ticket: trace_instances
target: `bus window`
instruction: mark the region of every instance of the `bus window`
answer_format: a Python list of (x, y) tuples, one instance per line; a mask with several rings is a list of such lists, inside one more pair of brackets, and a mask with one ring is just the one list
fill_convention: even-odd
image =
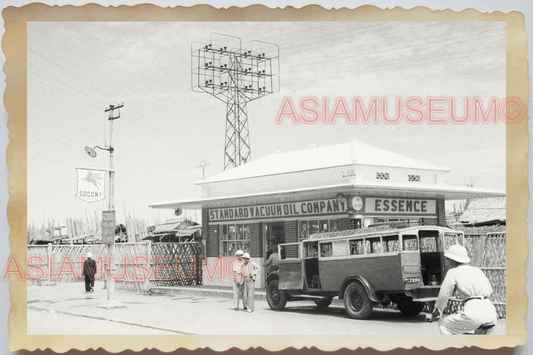
[(351, 240), (350, 242), (349, 240), (350, 250), (350, 254), (353, 255), (357, 255), (364, 254), (363, 240)]
[(300, 257), (300, 251), (299, 244), (283, 244), (279, 246), (280, 248), (280, 259), (284, 260), (285, 259), (299, 259)]
[(306, 244), (305, 253), (306, 255), (304, 256), (314, 258), (318, 257), (318, 244), (317, 242), (315, 243)]
[(404, 235), (402, 236), (403, 244), (403, 250), (406, 251), (417, 251), (418, 249), (417, 235)]
[(398, 251), (400, 250), (399, 245), (399, 237), (396, 235), (392, 236), (387, 236), (383, 237), (383, 251), (386, 252), (393, 252)]
[(436, 252), (439, 250), (439, 246), (437, 245), (439, 234), (439, 232), (435, 230), (421, 230), (420, 232), (419, 230), (420, 244), (420, 248), (422, 253)]
[(332, 256), (332, 243), (330, 242), (328, 243), (324, 243), (320, 245), (320, 256), (323, 257), (328, 257)]
[(381, 239), (378, 237), (374, 238), (370, 238), (366, 239), (369, 241), (371, 247), (370, 252), (371, 253), (380, 253), (382, 252), (382, 248)]
[(437, 252), (437, 238), (433, 236), (423, 237), (421, 235), (420, 240), (420, 248), (422, 253), (435, 252)]
[(343, 240), (339, 241), (333, 242), (333, 246), (332, 255), (335, 256), (344, 256), (348, 255), (348, 245), (346, 240)]
[(364, 248), (365, 252), (363, 253), (367, 254), (370, 254), (371, 252), (371, 242), (367, 239), (365, 239), (364, 242)]

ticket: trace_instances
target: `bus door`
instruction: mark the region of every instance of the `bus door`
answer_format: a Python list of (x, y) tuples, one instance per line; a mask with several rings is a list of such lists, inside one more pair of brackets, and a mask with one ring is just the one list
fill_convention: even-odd
[[(270, 256), (273, 252), (273, 250), (278, 250), (278, 244), (285, 243), (285, 238), (284, 223), (276, 222), (274, 223), (263, 223), (263, 231), (262, 235), (264, 248), (263, 249), (263, 255), (262, 255), (264, 259), (263, 263), (267, 261)], [(264, 267), (262, 271), (263, 275), (263, 280), (266, 280), (268, 275), (268, 269)], [(267, 285), (265, 284), (260, 286), (264, 287)]]
[(404, 234), (400, 234), (401, 250), (401, 256), (402, 278), (403, 280), (411, 278), (419, 278), (423, 272), (423, 267), (421, 267), (421, 258), (419, 248), (419, 239), (417, 233), (410, 232), (413, 234), (408, 233)]
[(305, 281), (308, 289), (320, 289), (319, 266), (318, 256), (319, 250), (318, 241), (312, 241), (303, 243), (304, 261), (304, 269)]
[(279, 286), (279, 290), (301, 290), (303, 287), (303, 272), (302, 243), (287, 243), (278, 245), (279, 255)]
[(420, 253), (422, 269), (423, 283), (426, 285), (440, 285), (444, 277), (442, 272), (443, 260), (443, 253), (442, 244), (440, 241), (440, 234), (438, 230), (419, 230), (420, 248)]

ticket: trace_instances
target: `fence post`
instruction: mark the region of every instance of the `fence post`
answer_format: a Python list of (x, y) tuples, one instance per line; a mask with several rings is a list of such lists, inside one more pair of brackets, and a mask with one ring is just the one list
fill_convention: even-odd
[(47, 247), (46, 261), (48, 268), (48, 275), (47, 286), (51, 286), (52, 285), (53, 275), (53, 265), (54, 267), (53, 261), (51, 264), (50, 261), (50, 256), (53, 256), (52, 251), (52, 244), (48, 242)]
[(150, 274), (148, 276), (145, 281), (145, 291), (150, 291), (151, 289), (150, 283), (150, 279), (152, 276), (152, 252), (151, 245), (152, 245), (151, 241), (147, 241), (147, 247), (146, 254), (148, 261), (148, 269), (150, 270)]

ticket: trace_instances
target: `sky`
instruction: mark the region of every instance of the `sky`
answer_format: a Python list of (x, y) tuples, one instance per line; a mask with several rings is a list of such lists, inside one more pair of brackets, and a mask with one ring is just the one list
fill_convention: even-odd
[[(243, 49), (249, 48), (253, 39), (279, 45), (280, 91), (247, 104), (252, 160), (274, 153), (347, 142), (356, 140), (449, 168), (446, 184), (462, 186), (473, 183), (476, 187), (505, 190), (505, 124), (412, 124), (406, 123), (350, 124), (340, 118), (333, 124), (296, 124), (287, 118), (275, 124), (284, 99), (289, 97), (296, 106), (305, 97), (328, 98), (332, 105), (340, 97), (350, 103), (356, 97), (367, 103), (373, 97), (386, 98), (391, 104), (397, 99), (443, 97), (456, 99), (458, 116), (462, 114), (464, 97), (480, 97), (485, 104), (489, 98), (505, 98), (505, 24), (490, 22), (426, 23), (408, 22), (322, 22), (230, 23), (144, 22), (35, 22), (28, 25), (28, 224), (84, 217), (107, 209), (107, 200), (89, 204), (76, 198), (76, 167), (108, 168), (108, 152), (97, 150), (98, 158), (90, 158), (82, 148), (109, 145), (109, 123), (106, 105), (124, 102), (119, 119), (114, 120), (113, 145), (115, 152), (115, 200), (118, 222), (126, 215), (147, 220), (150, 224), (173, 217), (173, 211), (150, 209), (148, 204), (201, 196), (201, 189), (194, 183), (203, 176), (198, 163), (205, 159), (211, 163), (205, 167), (206, 177), (223, 172), (226, 104), (207, 94), (191, 90), (191, 47), (193, 42), (210, 43), (212, 33), (219, 33), (240, 37)], [(187, 217), (200, 220), (199, 212), (185, 211)], [(389, 117), (395, 114), (395, 104), (388, 105)]]

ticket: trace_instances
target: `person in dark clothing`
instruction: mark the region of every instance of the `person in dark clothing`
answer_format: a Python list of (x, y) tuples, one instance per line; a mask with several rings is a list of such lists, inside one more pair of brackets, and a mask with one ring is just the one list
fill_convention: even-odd
[(87, 253), (87, 260), (84, 261), (83, 274), (84, 277), (85, 275), (85, 288), (86, 292), (94, 292), (93, 286), (94, 288), (95, 277), (97, 270), (97, 268), (95, 260), (94, 261), (93, 256), (91, 252)]

